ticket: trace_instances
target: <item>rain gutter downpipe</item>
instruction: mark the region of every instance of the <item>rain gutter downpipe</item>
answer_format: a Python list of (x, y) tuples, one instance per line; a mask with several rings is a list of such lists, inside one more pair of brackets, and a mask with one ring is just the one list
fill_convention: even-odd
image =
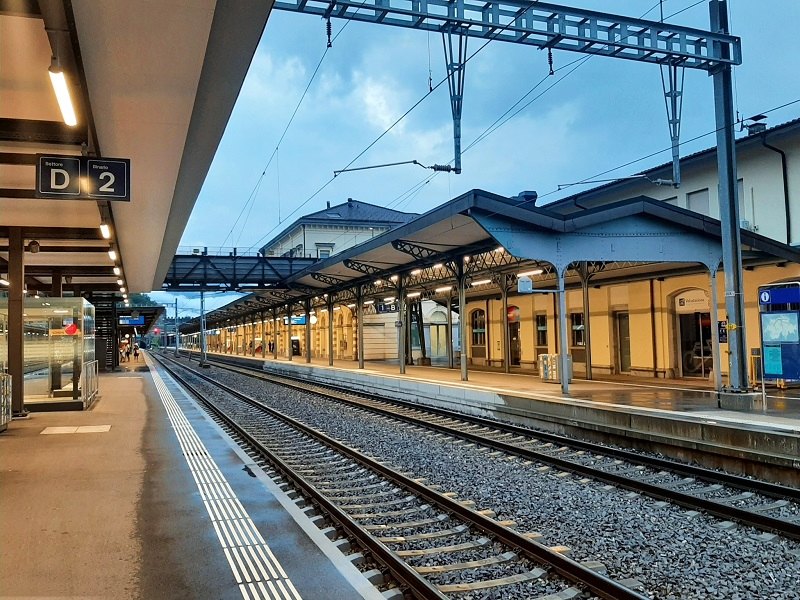
[(791, 237), (792, 230), (791, 227), (791, 217), (789, 196), (787, 158), (784, 151), (767, 143), (766, 138), (766, 132), (763, 132), (761, 136), (761, 142), (764, 147), (780, 154), (781, 159), (784, 201), (786, 217), (786, 244), (790, 246), (792, 242)]

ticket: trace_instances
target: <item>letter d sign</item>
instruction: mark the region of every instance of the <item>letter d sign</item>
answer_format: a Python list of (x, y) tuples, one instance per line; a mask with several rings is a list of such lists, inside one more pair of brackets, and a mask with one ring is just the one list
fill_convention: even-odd
[(65, 169), (53, 168), (50, 172), (50, 190), (63, 190), (69, 186), (70, 182), (70, 178), (69, 174)]
[(38, 155), (35, 196), (39, 198), (63, 199), (72, 198), (77, 198), (81, 196), (81, 162), (79, 157), (51, 156)]

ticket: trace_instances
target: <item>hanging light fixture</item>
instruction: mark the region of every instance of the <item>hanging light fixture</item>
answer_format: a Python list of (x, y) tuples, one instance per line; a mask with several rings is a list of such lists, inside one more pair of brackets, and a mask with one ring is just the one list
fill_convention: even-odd
[(56, 36), (56, 41), (54, 45), (54, 52), (49, 70), (50, 79), (61, 111), (64, 122), (69, 126), (73, 126), (77, 125), (77, 119), (64, 72), (62, 68), (59, 53), (60, 39), (62, 32), (58, 31)]

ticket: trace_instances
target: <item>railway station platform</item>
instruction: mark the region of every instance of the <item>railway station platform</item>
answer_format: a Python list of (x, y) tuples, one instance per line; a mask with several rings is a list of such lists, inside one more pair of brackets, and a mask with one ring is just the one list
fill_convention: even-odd
[(597, 441), (616, 443), (710, 466), (780, 481), (800, 469), (800, 389), (767, 390), (766, 411), (761, 403), (756, 410), (738, 411), (719, 409), (714, 389), (704, 382), (644, 379), (590, 380), (573, 379), (568, 396), (563, 395), (559, 385), (546, 382), (533, 375), (470, 370), (468, 381), (460, 381), (460, 370), (440, 367), (408, 366), (401, 376), (397, 362), (369, 361), (362, 370), (355, 361), (335, 360), (332, 368), (326, 359), (313, 359), (309, 364), (303, 356), (291, 360), (219, 354), (220, 358), (254, 363), (266, 372), (297, 377), (349, 388), (354, 391), (394, 398), (504, 421)]
[(122, 364), (122, 371), (101, 375), (100, 396), (89, 411), (39, 412), (24, 420), (15, 420), (0, 438), (0, 538), (4, 553), (0, 566), (0, 598), (206, 598), (343, 599), (383, 597), (303, 513), (168, 376), (149, 360)]

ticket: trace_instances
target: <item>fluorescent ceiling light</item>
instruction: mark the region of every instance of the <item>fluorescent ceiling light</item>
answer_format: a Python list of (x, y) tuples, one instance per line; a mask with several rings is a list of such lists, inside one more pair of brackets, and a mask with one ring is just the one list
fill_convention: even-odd
[(363, 303), (366, 305), (374, 304), (375, 301), (373, 300), (368, 300)]
[(6, 286), (10, 286), (10, 282), (4, 277), (0, 277), (0, 285)]
[(121, 279), (117, 279), (117, 285), (122, 286), (123, 284), (123, 280)]
[(119, 275), (121, 274), (121, 270), (119, 267), (115, 266), (113, 269), (114, 275), (120, 276)]
[(106, 239), (109, 239), (111, 235), (109, 226), (105, 223), (101, 223), (100, 226), (101, 235)]
[(445, 266), (441, 263), (436, 263), (438, 264), (433, 265), (433, 269), (441, 269)]
[(452, 286), (446, 286), (444, 287), (440, 287), (435, 289), (436, 294), (437, 293), (441, 293), (448, 292), (452, 290)]
[(117, 259), (117, 255), (115, 251), (112, 249), (111, 249), (108, 251), (108, 255), (111, 260), (114, 261)]
[(421, 269), (415, 269), (410, 272), (410, 274), (413, 276), (419, 275), (422, 271)]
[(382, 300), (385, 302), (391, 302), (395, 300), (395, 297), (393, 296), (389, 297), (387, 297)]
[(421, 292), (411, 292), (407, 294), (408, 299), (409, 298), (418, 297), (421, 295)]
[(523, 277), (537, 275), (544, 273), (543, 269), (534, 269), (534, 270), (518, 273), (518, 277)]
[(120, 292), (122, 292), (124, 294), (126, 292), (126, 288), (124, 287), (120, 287)]
[(49, 70), (50, 79), (61, 111), (64, 122), (69, 126), (73, 126), (77, 125), (77, 120), (69, 91), (63, 71), (54, 59)]
[(471, 285), (474, 286), (489, 284), (492, 282), (491, 279), (487, 279), (483, 280), (478, 280), (471, 282)]

